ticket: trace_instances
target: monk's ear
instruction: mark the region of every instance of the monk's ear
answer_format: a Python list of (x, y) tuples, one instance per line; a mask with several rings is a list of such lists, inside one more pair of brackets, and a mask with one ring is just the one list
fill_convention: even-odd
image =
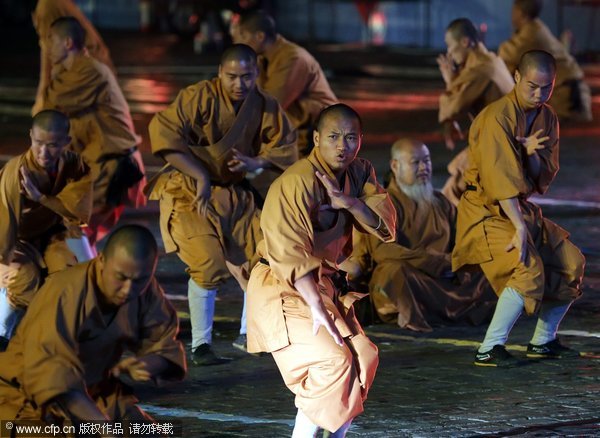
[(520, 70), (515, 70), (514, 77), (515, 83), (519, 83), (520, 79), (521, 79), (521, 75), (519, 71)]
[(319, 145), (319, 134), (317, 129), (314, 129), (313, 132), (313, 142), (315, 147), (318, 147)]
[(464, 48), (468, 48), (470, 46), (471, 40), (467, 37), (462, 37), (460, 41), (460, 45)]
[(67, 36), (64, 41), (65, 46), (69, 51), (73, 49), (75, 46), (73, 38)]
[(390, 168), (395, 177), (396, 173), (397, 175), (399, 165), (399, 161), (397, 159), (393, 158), (390, 161)]
[(255, 35), (256, 35), (256, 39), (262, 47), (262, 45), (266, 40), (266, 36), (265, 32), (261, 31), (257, 31)]

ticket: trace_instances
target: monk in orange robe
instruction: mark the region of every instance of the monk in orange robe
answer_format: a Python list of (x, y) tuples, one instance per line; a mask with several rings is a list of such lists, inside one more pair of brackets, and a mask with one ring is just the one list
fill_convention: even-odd
[(298, 409), (293, 436), (314, 436), (318, 427), (334, 432), (331, 436), (344, 437), (353, 417), (363, 412), (363, 404), (374, 378), (378, 362), (377, 349), (365, 335), (353, 312), (352, 303), (357, 297), (353, 292), (340, 297), (343, 280), (336, 267), (351, 254), (353, 226), (386, 242), (395, 241), (395, 212), (389, 197), (378, 183), (372, 165), (367, 161), (357, 157), (362, 141), (362, 127), (359, 115), (351, 108), (341, 103), (325, 109), (321, 115), (314, 136), (315, 147), (308, 157), (300, 160), (284, 172), (272, 185), (267, 196), (260, 222), (264, 237), (258, 251), (261, 258), (252, 271), (248, 287), (248, 352), (271, 352), (287, 386), (296, 395), (295, 402)]
[(94, 181), (94, 210), (86, 231), (92, 245), (103, 237), (117, 222), (126, 205), (137, 207), (146, 203), (141, 189), (146, 181), (143, 176), (144, 168), (140, 154), (136, 147), (141, 139), (135, 133), (128, 105), (114, 75), (107, 66), (84, 53), (84, 29), (74, 17), (61, 17), (51, 25), (50, 54), (54, 67), (54, 76), (34, 107), (59, 109), (68, 115), (71, 121), (71, 148), (80, 154), (91, 170)]
[(40, 78), (37, 95), (41, 95), (48, 85), (51, 79), (51, 73), (53, 66), (50, 56), (50, 32), (51, 24), (57, 19), (61, 17), (70, 16), (76, 18), (85, 30), (85, 51), (93, 58), (108, 66), (115, 73), (115, 68), (110, 57), (110, 52), (101, 37), (91, 23), (72, 0), (38, 0), (36, 7), (32, 15), (32, 19), (34, 27), (38, 35), (40, 48)]
[(394, 176), (387, 188), (396, 210), (396, 241), (391, 243), (384, 243), (370, 235), (355, 233), (359, 240), (354, 242), (354, 250), (350, 262), (343, 265), (352, 277), (364, 277), (369, 279), (369, 293), (378, 315), (385, 322), (395, 323), (402, 328), (418, 331), (432, 331), (431, 324), (466, 321), (477, 325), (490, 316), (496, 299), (488, 283), (480, 272), (453, 274), (451, 267), (451, 253), (454, 244), (456, 209), (441, 193), (433, 189), (431, 183), (432, 164), (428, 148), (420, 142), (410, 139), (400, 139), (392, 145), (390, 166)]
[(0, 270), (2, 274), (0, 281), (0, 348), (4, 348), (13, 333), (18, 321), (47, 275), (65, 268), (77, 262), (67, 245), (66, 240), (68, 236), (75, 237), (79, 225), (88, 222), (92, 207), (92, 183), (88, 168), (80, 157), (65, 148), (69, 143), (69, 120), (64, 114), (53, 110), (45, 110), (34, 116), (30, 133), (31, 146), (28, 151), (11, 159), (0, 171)]
[[(514, 87), (514, 81), (504, 62), (492, 52), (488, 51), (480, 38), (479, 33), (471, 21), (465, 18), (460, 18), (450, 22), (445, 34), (445, 41), (448, 49), (447, 54), (438, 56), (438, 64), (446, 85), (446, 91), (440, 96), (438, 120), (442, 125), (447, 148), (451, 150), (455, 148), (455, 137), (463, 138), (459, 122), (465, 121), (470, 124), (474, 117), (486, 106), (509, 92)], [(462, 176), (467, 164), (465, 149), (456, 156), (448, 166), (450, 177), (441, 192), (456, 206), (465, 188)]]
[[(51, 276), (39, 291), (6, 351), (0, 355), (0, 417), (15, 422), (31, 420), (69, 420), (75, 423), (90, 421), (129, 421), (152, 420), (136, 405), (137, 400), (118, 376), (127, 375), (136, 381), (182, 380), (187, 370), (182, 344), (175, 339), (178, 329), (176, 312), (169, 303), (154, 276), (157, 262), (157, 245), (150, 231), (138, 225), (128, 225), (117, 230), (109, 237), (102, 253), (95, 259), (69, 268)], [(123, 358), (124, 352), (131, 354)]]
[[(268, 168), (281, 172), (297, 160), (296, 133), (275, 99), (256, 87), (257, 70), (256, 55), (249, 46), (235, 45), (223, 53), (218, 78), (200, 82), (183, 89), (167, 109), (156, 114), (149, 127), (153, 153), (165, 159), (168, 164), (148, 185), (150, 199), (160, 200), (161, 233), (167, 252), (176, 252), (189, 269), (188, 294), (192, 327), (192, 355), (195, 365), (206, 365), (220, 363), (211, 348), (215, 297), (220, 284), (233, 274), (244, 291), (260, 237), (259, 213), (253, 194), (244, 178), (247, 172)], [(234, 345), (245, 349), (246, 326), (244, 310), (239, 336)]]
[(516, 86), (509, 94), (485, 108), (473, 122), (469, 140), (469, 166), (465, 174), (467, 188), (458, 205), (457, 236), (452, 261), (454, 271), (471, 264), (479, 266), (499, 297), (498, 304), (484, 340), (475, 357), (475, 366), (514, 366), (520, 362), (504, 348), (510, 331), (524, 309), (528, 315), (539, 313), (536, 329), (527, 348), (527, 357), (556, 358), (579, 355), (575, 351), (564, 346), (556, 336), (559, 324), (574, 300), (581, 295), (580, 288), (585, 261), (580, 251), (571, 243), (565, 230), (542, 216), (541, 209), (527, 199), (535, 192), (542, 194), (547, 190), (559, 169), (559, 130), (557, 116), (547, 103), (552, 92), (556, 71), (556, 63), (549, 53), (542, 51), (531, 51), (524, 54), (515, 74)]
[(592, 121), (591, 100), (591, 93), (589, 85), (585, 83), (584, 74), (574, 58), (563, 43), (557, 39), (539, 17), (542, 5), (541, 0), (515, 0), (512, 9), (512, 23), (514, 32), (510, 39), (499, 45), (498, 54), (505, 62), (510, 71), (514, 72), (522, 54), (533, 49), (543, 50), (552, 54), (556, 61), (557, 67), (554, 91), (549, 103), (555, 110), (561, 120)]
[(255, 11), (241, 17), (235, 36), (235, 42), (246, 44), (253, 48), (259, 56), (259, 65), (260, 73), (258, 84), (262, 89), (276, 98), (285, 111), (293, 125), (298, 131), (298, 147), (301, 156), (308, 156), (312, 147), (312, 132), (319, 112), (324, 108), (337, 102), (337, 98), (331, 89), (324, 73), (320, 65), (309, 52), (303, 48), (287, 40), (276, 32), (274, 19), (262, 11)]

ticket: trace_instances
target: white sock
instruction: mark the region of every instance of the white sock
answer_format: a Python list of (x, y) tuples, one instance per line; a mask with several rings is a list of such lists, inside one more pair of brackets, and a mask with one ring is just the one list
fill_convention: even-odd
[(353, 419), (350, 419), (340, 427), (337, 431), (333, 432), (330, 434), (330, 438), (345, 438), (347, 432), (350, 427), (351, 424)]
[(24, 313), (23, 311), (12, 306), (8, 299), (6, 288), (0, 288), (0, 336), (1, 336), (7, 339), (11, 339)]
[(239, 333), (244, 336), (247, 332), (247, 294), (244, 290), (243, 299), (243, 306), (241, 318), (240, 329)]
[(299, 408), (297, 414), (295, 421), (292, 438), (314, 438), (318, 430), (318, 426), (311, 422), (311, 421)]
[(508, 338), (509, 333), (521, 314), (524, 307), (524, 299), (514, 288), (506, 287), (502, 292), (499, 299), (491, 322), (486, 333), (485, 338), (478, 351), (482, 353), (489, 351), (496, 345), (505, 345)]
[(92, 248), (87, 237), (88, 236), (83, 235), (79, 238), (69, 238), (65, 239), (67, 245), (70, 250), (75, 256), (80, 264), (81, 263), (90, 260), (96, 256), (95, 248)]
[(200, 286), (191, 278), (188, 283), (188, 298), (190, 313), (190, 319), (192, 327), (192, 351), (202, 344), (212, 344), (212, 331), (217, 289), (206, 289)]
[(557, 303), (543, 302), (541, 306), (537, 324), (532, 338), (530, 343), (537, 346), (543, 345), (556, 339), (556, 333), (560, 323), (566, 314), (572, 303), (570, 302), (566, 304), (562, 303)]

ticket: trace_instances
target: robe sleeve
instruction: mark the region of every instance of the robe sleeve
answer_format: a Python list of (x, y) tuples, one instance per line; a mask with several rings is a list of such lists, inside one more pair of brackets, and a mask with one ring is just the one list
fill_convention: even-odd
[(134, 352), (138, 357), (152, 355), (157, 355), (169, 361), (170, 367), (161, 376), (154, 376), (166, 380), (182, 380), (186, 372), (186, 363), (185, 354), (181, 342), (176, 339), (179, 328), (178, 319), (175, 311), (166, 298), (162, 289), (155, 278), (142, 297), (142, 306), (140, 306), (140, 337), (138, 345), (134, 348)]
[(449, 84), (446, 91), (440, 97), (439, 112), (438, 119), (440, 123), (448, 120), (452, 120), (463, 114), (467, 113), (473, 105), (482, 95), (490, 83), (491, 74), (483, 64), (480, 68), (473, 68), (463, 72)]
[(269, 77), (263, 87), (265, 91), (274, 97), (281, 105), (284, 110), (287, 110), (292, 103), (297, 100), (304, 91), (304, 86), (309, 76), (309, 68), (307, 63), (299, 53), (295, 53), (284, 57), (280, 57), (278, 62), (274, 65), (270, 66), (268, 70)]
[(152, 119), (149, 126), (149, 132), (153, 154), (160, 155), (163, 153), (175, 152), (188, 153), (188, 138), (192, 128), (193, 122), (197, 116), (202, 90), (196, 85), (192, 85), (180, 91), (177, 97), (168, 108), (157, 113)]
[(63, 70), (52, 79), (48, 87), (43, 94), (43, 108), (50, 109), (59, 109), (71, 117), (77, 116), (82, 112), (94, 107), (97, 103), (98, 97), (102, 90), (108, 86), (108, 82), (103, 77), (96, 64), (91, 59), (80, 62), (76, 62), (72, 68), (68, 70)]
[[(65, 279), (59, 275), (49, 277), (39, 291), (27, 311), (26, 318), (21, 324), (27, 323), (27, 333), (26, 340), (23, 344), (23, 359), (22, 388), (28, 399), (32, 400), (40, 407), (55, 397), (71, 391), (80, 391), (85, 393), (86, 387), (83, 367), (77, 355), (77, 333), (82, 303), (75, 298), (78, 294), (69, 293), (75, 287), (73, 278), (69, 278), (69, 285), (65, 287)], [(77, 280), (86, 281), (85, 277)]]
[(525, 177), (523, 167), (519, 159), (518, 145), (515, 140), (513, 123), (504, 115), (490, 114), (489, 110), (485, 111), (477, 117), (477, 123), (475, 129), (471, 128), (470, 144), (478, 144), (478, 148), (472, 148), (475, 152), (473, 157), (479, 170), (480, 184), (486, 197), (492, 202), (513, 198), (522, 195), (529, 194), (529, 185)]
[(356, 228), (360, 231), (374, 235), (383, 242), (394, 242), (396, 229), (396, 212), (388, 193), (378, 183), (373, 166), (365, 160), (361, 159), (366, 171), (366, 178), (363, 184), (361, 192), (358, 197), (379, 219), (379, 224), (375, 227), (370, 226), (354, 218)]
[(90, 170), (79, 156), (76, 163), (70, 163), (73, 167), (69, 181), (63, 189), (55, 196), (49, 196), (43, 195), (39, 202), (62, 217), (66, 220), (78, 223), (88, 223), (90, 219), (93, 205), (93, 182), (91, 178)]
[[(553, 111), (549, 110), (545, 125), (546, 129), (542, 136), (546, 136), (551, 137), (545, 143), (545, 147), (537, 152), (540, 159), (541, 163), (540, 176), (534, 181), (536, 190), (543, 195), (548, 189), (551, 183), (555, 177), (559, 169), (559, 124), (558, 119)], [(538, 128), (534, 127), (531, 132), (535, 132)]]
[(272, 185), (267, 195), (261, 216), (261, 228), (263, 232), (266, 249), (271, 269), (277, 278), (289, 288), (295, 289), (294, 285), (297, 280), (307, 274), (321, 268), (321, 260), (314, 255), (314, 231), (311, 219), (311, 209), (316, 206), (312, 195), (318, 190), (315, 186), (316, 182), (310, 179), (306, 180), (296, 174), (287, 174), (277, 179)]
[(19, 176), (18, 171), (20, 164), (20, 160), (14, 159), (6, 164), (0, 171), (0, 263), (8, 265), (12, 260), (17, 240), (19, 220), (22, 206), (22, 201), (20, 191)]
[(280, 106), (272, 97), (264, 96), (267, 100), (263, 114), (260, 134), (261, 146), (258, 156), (268, 161), (276, 168), (280, 170), (284, 170), (298, 160), (297, 136), (297, 132)]

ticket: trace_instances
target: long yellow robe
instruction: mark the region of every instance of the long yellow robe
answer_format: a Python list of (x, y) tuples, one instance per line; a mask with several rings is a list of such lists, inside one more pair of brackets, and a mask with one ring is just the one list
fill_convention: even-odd
[[(568, 233), (563, 229), (543, 216), (540, 208), (527, 199), (535, 192), (542, 194), (546, 191), (559, 169), (559, 128), (557, 116), (549, 105), (544, 104), (537, 113), (528, 131), (526, 124), (526, 115), (514, 91), (485, 108), (474, 121), (470, 131), (469, 146), (469, 166), (464, 176), (469, 189), (463, 194), (458, 207), (456, 244), (453, 252), (452, 263), (455, 271), (466, 265), (479, 265), (497, 294), (501, 293), (505, 287), (512, 287), (524, 296), (527, 314), (535, 313), (543, 299), (570, 301), (581, 295), (580, 287), (585, 260), (580, 252), (568, 239)], [(520, 263), (517, 249), (507, 252), (506, 248), (514, 236), (515, 228), (501, 209), (498, 201), (517, 197), (529, 233), (528, 246), (529, 257), (526, 263)], [(516, 136), (525, 137), (539, 130), (549, 138), (544, 148), (538, 151), (541, 163), (539, 178), (533, 178), (528, 168), (526, 150), (516, 140)]]
[[(339, 288), (334, 284), (338, 265), (352, 253), (352, 227), (375, 235), (385, 241), (393, 241), (395, 232), (395, 213), (388, 195), (377, 182), (373, 167), (368, 161), (357, 158), (344, 173), (341, 188), (345, 194), (361, 199), (380, 219), (379, 229), (358, 222), (347, 210), (333, 211), (320, 208), (329, 202), (325, 189), (315, 175), (315, 170), (333, 177), (333, 173), (323, 160), (317, 146), (307, 158), (300, 160), (283, 173), (270, 188), (261, 217), (261, 226), (265, 239), (259, 246), (259, 253), (269, 264), (259, 263), (253, 268), (248, 286), (247, 303), (248, 352), (271, 352), (289, 389), (296, 394), (296, 406), (303, 411), (312, 422), (330, 431), (335, 431), (345, 422), (363, 411), (363, 404), (374, 377), (378, 362), (377, 349), (364, 334), (352, 311), (352, 302), (357, 298), (351, 293), (341, 298)], [(295, 281), (309, 273), (314, 275), (327, 311), (347, 343), (344, 347), (337, 346), (326, 330), (321, 328), (317, 336), (312, 334), (312, 319), (310, 309), (293, 286)]]
[[(0, 171), (0, 263), (7, 265), (17, 262), (21, 265), (14, 280), (8, 285), (8, 297), (13, 305), (19, 307), (27, 307), (42, 281), (44, 267), (50, 273), (64, 269), (67, 265), (76, 263), (74, 256), (68, 249), (64, 241), (68, 227), (87, 223), (91, 215), (92, 203), (92, 183), (89, 173), (89, 169), (78, 155), (70, 151), (65, 150), (59, 160), (57, 173), (52, 179), (46, 171), (37, 164), (31, 150), (11, 159)], [(19, 170), (23, 166), (29, 171), (36, 186), (43, 195), (39, 202), (34, 202), (21, 193), (21, 178)]]
[(127, 351), (138, 357), (157, 355), (167, 360), (170, 365), (164, 375), (156, 376), (162, 380), (178, 380), (184, 377), (186, 369), (185, 355), (181, 343), (175, 339), (179, 328), (176, 313), (166, 298), (158, 282), (153, 278), (145, 291), (120, 307), (111, 321), (107, 323), (99, 307), (98, 301), (101, 293), (98, 287), (100, 269), (95, 259), (50, 276), (33, 301), (6, 351), (0, 355), (0, 418), (14, 420), (40, 420), (43, 410), (53, 398), (71, 391), (86, 392), (96, 403), (99, 409), (113, 421), (139, 416), (141, 412), (135, 406), (137, 399), (125, 390), (126, 386), (110, 374), (110, 370), (122, 359), (122, 354)]
[[(230, 275), (225, 261), (239, 267), (254, 258), (257, 243), (261, 238), (259, 224), (259, 213), (252, 194), (244, 185), (244, 173), (228, 171), (227, 162), (231, 159), (233, 147), (247, 156), (262, 157), (280, 172), (297, 160), (296, 134), (282, 109), (274, 98), (255, 88), (249, 94), (237, 113), (222, 87), (220, 80), (216, 78), (211, 81), (203, 81), (183, 89), (169, 108), (156, 114), (150, 123), (149, 130), (153, 153), (160, 156), (169, 152), (191, 153), (208, 172), (212, 183), (210, 205), (215, 213), (204, 217), (197, 213), (195, 204), (196, 188), (195, 180), (168, 166), (148, 185), (149, 199), (160, 200), (160, 216), (161, 232), (167, 253), (175, 251), (188, 267), (188, 272), (197, 284), (206, 288), (214, 288)], [(249, 272), (246, 265), (245, 281)]]
[(96, 241), (96, 233), (100, 238), (116, 224), (124, 205), (139, 207), (146, 203), (141, 190), (145, 184), (145, 177), (129, 187), (122, 187), (109, 197), (110, 181), (125, 176), (128, 171), (120, 171), (119, 163), (124, 160), (132, 160), (143, 174), (144, 168), (141, 156), (136, 147), (140, 140), (135, 132), (128, 105), (114, 75), (107, 66), (92, 58), (80, 53), (74, 57), (72, 65), (67, 69), (61, 68), (43, 93), (43, 108), (58, 109), (69, 116), (71, 124), (72, 149), (81, 155), (91, 170), (94, 183), (94, 210), (88, 234), (92, 241)]
[(355, 243), (352, 257), (361, 267), (362, 273), (369, 277), (369, 294), (379, 316), (384, 322), (396, 322), (400, 327), (418, 331), (431, 331), (431, 322), (466, 321), (477, 324), (490, 315), (496, 300), (491, 288), (481, 273), (459, 273), (455, 279), (443, 278), (451, 269), (451, 252), (454, 245), (456, 209), (441, 193), (435, 191), (433, 203), (417, 203), (402, 192), (394, 179), (387, 188), (397, 213), (395, 242), (385, 243), (371, 236), (362, 235), (359, 241)]
[[(464, 64), (455, 78), (447, 85), (446, 90), (440, 97), (438, 119), (440, 123), (456, 120), (461, 117), (467, 116), (471, 120), (486, 106), (508, 93), (514, 87), (514, 81), (504, 62), (492, 52), (488, 51), (482, 43), (470, 51)], [(467, 167), (466, 149), (464, 149), (447, 165), (450, 176), (441, 192), (456, 206), (465, 188), (462, 175)]]
[(322, 109), (338, 102), (319, 63), (315, 59), (307, 50), (285, 39), (281, 35), (277, 35), (275, 42), (266, 52), (262, 54), (259, 61), (260, 73), (258, 84), (265, 91), (276, 98), (286, 113), (293, 125), (298, 131), (298, 146), (301, 156), (306, 156), (310, 151), (306, 149), (312, 142), (312, 131), (318, 115)]
[(499, 46), (498, 54), (505, 62), (510, 71), (514, 72), (518, 65), (521, 55), (530, 50), (543, 50), (552, 54), (556, 61), (557, 66), (555, 87), (549, 103), (561, 119), (570, 119), (578, 121), (592, 121), (591, 102), (591, 90), (584, 80), (584, 74), (574, 58), (562, 43), (557, 39), (540, 19), (536, 18), (525, 25)]

